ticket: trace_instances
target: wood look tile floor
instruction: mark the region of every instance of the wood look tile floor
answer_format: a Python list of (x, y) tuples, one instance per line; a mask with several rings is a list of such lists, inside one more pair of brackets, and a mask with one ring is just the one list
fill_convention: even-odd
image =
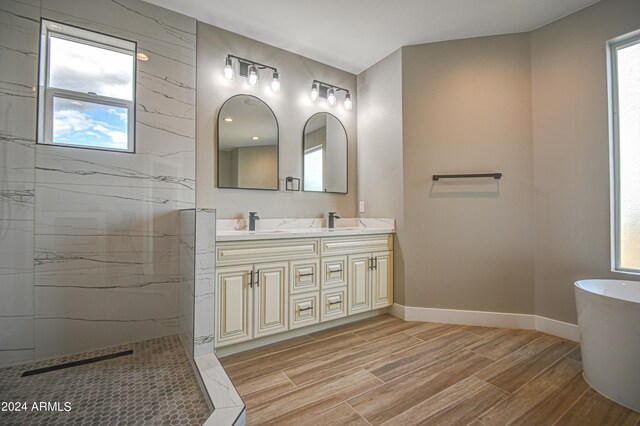
[(640, 426), (640, 414), (612, 402), (591, 389), (583, 379), (579, 347), (576, 343), (535, 331), (405, 321), (384, 315), (222, 358), (222, 363), (246, 404), (248, 425), (285, 424), (308, 425), (398, 425), (426, 424), (483, 426), (513, 424), (538, 425), (621, 425)]

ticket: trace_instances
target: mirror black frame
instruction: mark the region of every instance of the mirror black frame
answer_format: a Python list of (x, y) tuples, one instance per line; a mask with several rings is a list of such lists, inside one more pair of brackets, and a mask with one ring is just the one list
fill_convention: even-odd
[[(312, 114), (306, 121), (302, 131), (302, 181), (301, 188), (303, 192), (314, 193), (339, 194), (343, 195), (348, 194), (349, 190), (349, 139), (348, 134), (346, 128), (340, 119), (332, 113), (324, 111), (319, 111), (319, 112)], [(346, 142), (345, 163), (346, 171), (345, 176), (346, 190), (345, 192), (325, 191), (304, 191), (304, 181), (305, 177), (304, 162), (305, 133), (306, 127), (310, 120), (314, 117), (320, 114), (326, 114), (335, 118), (341, 125), (345, 133)]]
[[(255, 190), (266, 191), (280, 191), (280, 160), (279, 123), (277, 117), (271, 107), (266, 102), (254, 95), (241, 93), (230, 97), (224, 101), (218, 111), (216, 123), (216, 139), (215, 143), (216, 167), (216, 188), (221, 189)], [(269, 110), (272, 114), (276, 123), (277, 151), (277, 156), (276, 160), (277, 164), (277, 184), (275, 189), (261, 188), (232, 187), (220, 186), (220, 158), (219, 151), (220, 129), (220, 123), (221, 113), (226, 103), (235, 98), (240, 96), (251, 97), (256, 99), (263, 103)]]

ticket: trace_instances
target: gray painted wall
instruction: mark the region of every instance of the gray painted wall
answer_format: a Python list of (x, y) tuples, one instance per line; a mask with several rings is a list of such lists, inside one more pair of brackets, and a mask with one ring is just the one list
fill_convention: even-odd
[[(199, 208), (215, 208), (219, 219), (245, 217), (249, 211), (257, 211), (262, 218), (293, 217), (322, 217), (329, 211), (337, 211), (343, 217), (356, 217), (357, 193), (356, 140), (357, 109), (356, 76), (303, 57), (212, 26), (198, 21), (197, 66), (197, 106), (197, 172), (196, 201)], [(279, 123), (280, 139), (280, 192), (265, 191), (218, 189), (214, 185), (216, 172), (215, 129), (218, 110), (226, 99), (240, 93), (252, 94), (264, 100), (273, 110)], [(283, 191), (285, 176), (301, 177), (303, 161), (303, 129), (308, 117), (319, 111), (331, 112), (344, 123), (349, 139), (349, 191), (347, 195)], [(280, 93), (272, 93), (268, 84), (270, 80), (268, 73), (263, 73), (259, 88), (249, 88), (244, 78), (238, 77), (231, 82), (224, 79), (222, 73), (225, 57), (229, 53), (277, 67), (281, 74), (282, 87)], [(354, 111), (344, 111), (341, 106), (330, 107), (310, 101), (309, 93), (313, 79), (326, 81), (350, 90), (354, 99)]]
[(573, 289), (573, 282), (582, 278), (612, 278), (637, 279), (637, 276), (610, 273), (610, 225), (609, 146), (606, 41), (640, 28), (640, 2), (633, 0), (605, 0), (531, 33), (533, 105), (533, 132), (536, 234), (535, 257), (535, 306), (536, 314), (573, 323), (577, 320)]
[[(592, 277), (635, 278), (610, 272), (609, 149), (606, 50), (606, 40), (640, 29), (640, 2), (628, 0), (605, 0), (530, 33), (411, 46), (394, 53), (358, 76), (359, 192), (368, 207), (363, 216), (393, 216), (399, 221), (396, 247), (403, 259), (396, 257), (395, 301), (409, 306), (530, 313), (576, 324), (573, 281)], [(430, 175), (437, 172), (495, 171), (505, 173), (498, 189), (479, 181), (473, 184), (443, 183), (432, 186)], [(403, 232), (404, 227), (413, 231), (408, 235)]]
[[(405, 227), (412, 232), (400, 236), (405, 263), (405, 297), (409, 305), (438, 308), (523, 313), (533, 313), (533, 176), (531, 139), (531, 84), (529, 34), (515, 34), (412, 46), (402, 48), (404, 168), (404, 205)], [(469, 181), (449, 180), (433, 183), (430, 175), (440, 173), (477, 173), (500, 172), (505, 174), (500, 182), (484, 179)]]
[(365, 212), (359, 215), (363, 217), (384, 217), (395, 218), (397, 230), (394, 245), (394, 298), (396, 303), (405, 304), (404, 261), (403, 254), (404, 250), (402, 238), (405, 232), (404, 220), (403, 171), (402, 100), (402, 50), (401, 48), (358, 75), (358, 95), (359, 99), (358, 114), (358, 189), (359, 199), (365, 201)]
[(236, 148), (237, 152), (237, 178), (239, 186), (250, 188), (273, 187), (276, 183), (275, 178), (278, 170), (276, 158), (277, 153), (277, 149), (275, 145), (268, 145), (266, 146), (244, 147)]

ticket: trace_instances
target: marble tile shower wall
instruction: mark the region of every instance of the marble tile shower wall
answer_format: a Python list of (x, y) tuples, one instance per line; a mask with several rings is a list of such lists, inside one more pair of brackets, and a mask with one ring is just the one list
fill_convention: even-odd
[[(56, 356), (170, 334), (178, 332), (180, 277), (179, 210), (195, 206), (195, 20), (137, 0), (19, 0), (3, 0), (0, 9), (0, 202), (0, 365)], [(39, 19), (43, 17), (133, 40), (151, 59), (147, 62), (138, 62), (136, 105), (136, 154), (127, 154), (35, 145), (37, 65), (39, 37)]]
[(194, 357), (194, 311), (195, 281), (196, 215), (195, 209), (188, 209), (179, 211), (180, 271), (179, 308), (179, 332), (182, 343), (190, 357)]
[(0, 366), (32, 359), (34, 355), (34, 336), (33, 261), (35, 173), (35, 120), (36, 94), (33, 90), (37, 77), (37, 63), (39, 16), (38, 2), (24, 2), (3, 1), (0, 5), (0, 82)]
[(193, 331), (194, 339), (194, 357), (214, 352), (215, 312), (213, 308), (215, 304), (215, 286), (216, 232), (216, 211), (211, 209), (196, 209), (195, 267), (194, 274), (195, 281), (194, 290), (194, 327)]
[(196, 357), (214, 352), (213, 344), (214, 338), (215, 275), (216, 213), (213, 209), (188, 209), (180, 211), (180, 321), (179, 328), (182, 341), (190, 355)]

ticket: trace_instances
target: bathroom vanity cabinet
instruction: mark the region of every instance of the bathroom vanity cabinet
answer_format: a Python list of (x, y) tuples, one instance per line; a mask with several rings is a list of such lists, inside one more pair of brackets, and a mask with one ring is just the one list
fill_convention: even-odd
[(390, 306), (393, 302), (393, 239), (391, 233), (370, 235), (310, 238), (291, 238), (218, 242), (216, 249), (216, 318), (215, 347), (219, 348), (259, 338)]

